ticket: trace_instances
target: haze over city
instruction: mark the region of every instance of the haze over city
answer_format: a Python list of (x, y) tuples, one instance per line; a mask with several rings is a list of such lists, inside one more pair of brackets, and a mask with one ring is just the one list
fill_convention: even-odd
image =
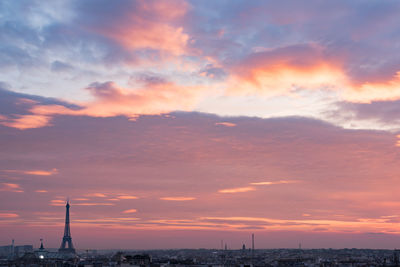
[(182, 0), (136, 1), (77, 0), (71, 1), (7, 1), (0, 1), (0, 245), (9, 245), (13, 238), (17, 244), (38, 244), (43, 237), (47, 248), (59, 248), (63, 236), (66, 200), (70, 203), (71, 234), (76, 249), (113, 249), (221, 248), (221, 240), (232, 250), (251, 245), (251, 233), (255, 234), (255, 248), (297, 248), (300, 242), (304, 248), (400, 248), (400, 238), (400, 67), (400, 1), (186, 1)]

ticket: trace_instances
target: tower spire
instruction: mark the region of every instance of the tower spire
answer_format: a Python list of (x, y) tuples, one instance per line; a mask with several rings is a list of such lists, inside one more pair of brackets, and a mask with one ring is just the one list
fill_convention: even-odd
[(69, 209), (70, 207), (69, 200), (68, 198), (66, 205), (66, 212), (65, 223), (64, 234), (61, 245), (59, 251), (61, 253), (71, 253), (75, 254), (75, 250), (73, 246), (72, 241), (70, 229)]

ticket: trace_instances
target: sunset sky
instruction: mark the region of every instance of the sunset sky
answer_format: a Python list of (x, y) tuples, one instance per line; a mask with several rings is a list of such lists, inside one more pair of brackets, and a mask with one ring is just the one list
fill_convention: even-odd
[(37, 247), (42, 237), (46, 247), (59, 248), (63, 233), (66, 199), (71, 202), (71, 230), (73, 243), (79, 249), (129, 248), (138, 249), (173, 248), (220, 248), (221, 239), (232, 249), (251, 244), (251, 234), (256, 233), (256, 248), (297, 247), (300, 242), (303, 248), (400, 248), (400, 1), (344, 1), (264, 1), (211, 0), (199, 1), (169, 0), (161, 1), (62, 0), (52, 1), (0, 1), (0, 245), (8, 245), (14, 238), (17, 245), (32, 244)]

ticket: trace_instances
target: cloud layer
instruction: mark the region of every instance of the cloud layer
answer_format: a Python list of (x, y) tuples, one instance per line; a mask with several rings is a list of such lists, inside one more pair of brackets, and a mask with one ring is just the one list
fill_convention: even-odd
[[(299, 4), (292, 1), (273, 3), (243, 1), (216, 3), (200, 3), (196, 1), (137, 1), (115, 3), (92, 1), (74, 1), (46, 4), (35, 2), (3, 3), (0, 23), (2, 44), (0, 52), (2, 74), (0, 80), (8, 84), (9, 90), (44, 96), (36, 98), (36, 102), (19, 102), (25, 108), (25, 114), (1, 112), (0, 120), (3, 125), (23, 129), (50, 126), (53, 117), (59, 115), (109, 117), (122, 115), (130, 118), (143, 115), (199, 110), (220, 114), (253, 115), (248, 109), (236, 109), (230, 102), (250, 104), (249, 95), (260, 99), (256, 104), (258, 117), (276, 116), (267, 106), (279, 97), (281, 113), (292, 115), (309, 115), (348, 127), (352, 126), (330, 118), (326, 113), (336, 109), (335, 102), (362, 103), (397, 101), (400, 97), (399, 60), (396, 45), (399, 41), (397, 22), (400, 6), (396, 1), (373, 1), (369, 3), (338, 1), (334, 4), (309, 1)], [(368, 121), (367, 128), (380, 128), (372, 119)], [(64, 101), (49, 98), (46, 104), (41, 103), (47, 97), (55, 97)], [(300, 106), (303, 101), (313, 107)], [(300, 109), (293, 109), (293, 100)], [(397, 123), (386, 128), (398, 128)]]
[[(22, 131), (1, 125), (0, 138), (3, 142), (1, 153), (1, 214), (18, 214), (18, 216), (1, 216), (2, 229), (19, 229), (20, 235), (13, 231), (2, 234), (2, 242), (6, 242), (12, 233), (20, 241), (32, 225), (38, 230), (52, 228), (45, 236), (50, 246), (57, 246), (62, 228), (65, 202), (68, 196), (71, 202), (73, 233), (79, 247), (88, 235), (83, 230), (90, 226), (93, 233), (103, 228), (113, 232), (114, 238), (124, 244), (123, 235), (127, 232), (140, 236), (151, 230), (166, 236), (177, 230), (183, 231), (170, 246), (175, 247), (185, 240), (183, 236), (195, 237), (194, 231), (214, 231), (213, 237), (233, 231), (237, 237), (254, 230), (257, 235), (279, 232), (289, 240), (298, 240), (300, 233), (308, 232), (313, 236), (321, 237), (334, 232), (343, 235), (357, 235), (361, 238), (371, 232), (397, 236), (399, 200), (396, 193), (399, 151), (397, 134), (382, 131), (362, 130), (347, 130), (321, 121), (302, 118), (261, 119), (242, 117), (228, 118), (236, 127), (222, 127), (216, 123), (223, 121), (220, 117), (195, 113), (174, 113), (167, 116), (143, 116), (132, 122), (121, 117), (102, 119), (83, 116), (57, 116), (53, 121), (53, 126)], [(323, 246), (342, 246), (340, 238), (331, 236)], [(39, 175), (28, 170), (49, 170), (58, 169), (53, 175)], [(388, 247), (389, 239), (380, 240), (379, 247)], [(206, 234), (198, 240), (205, 243), (210, 236)], [(259, 241), (267, 247), (274, 245)], [(158, 242), (158, 237), (148, 239)]]

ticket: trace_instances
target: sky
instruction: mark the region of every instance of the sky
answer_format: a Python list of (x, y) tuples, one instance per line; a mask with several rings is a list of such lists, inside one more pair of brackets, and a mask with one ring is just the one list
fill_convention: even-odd
[(38, 248), (42, 237), (46, 247), (58, 248), (62, 241), (66, 199), (70, 201), (72, 241), (77, 249), (97, 249), (220, 248), (221, 240), (232, 250), (251, 245), (251, 233), (255, 234), (255, 248), (296, 248), (300, 242), (303, 248), (398, 248), (400, 243), (400, 197), (397, 186), (400, 179), (400, 1), (353, 1), (243, 1), (127, 0), (17, 1), (0, 1), (0, 244), (32, 244)]

